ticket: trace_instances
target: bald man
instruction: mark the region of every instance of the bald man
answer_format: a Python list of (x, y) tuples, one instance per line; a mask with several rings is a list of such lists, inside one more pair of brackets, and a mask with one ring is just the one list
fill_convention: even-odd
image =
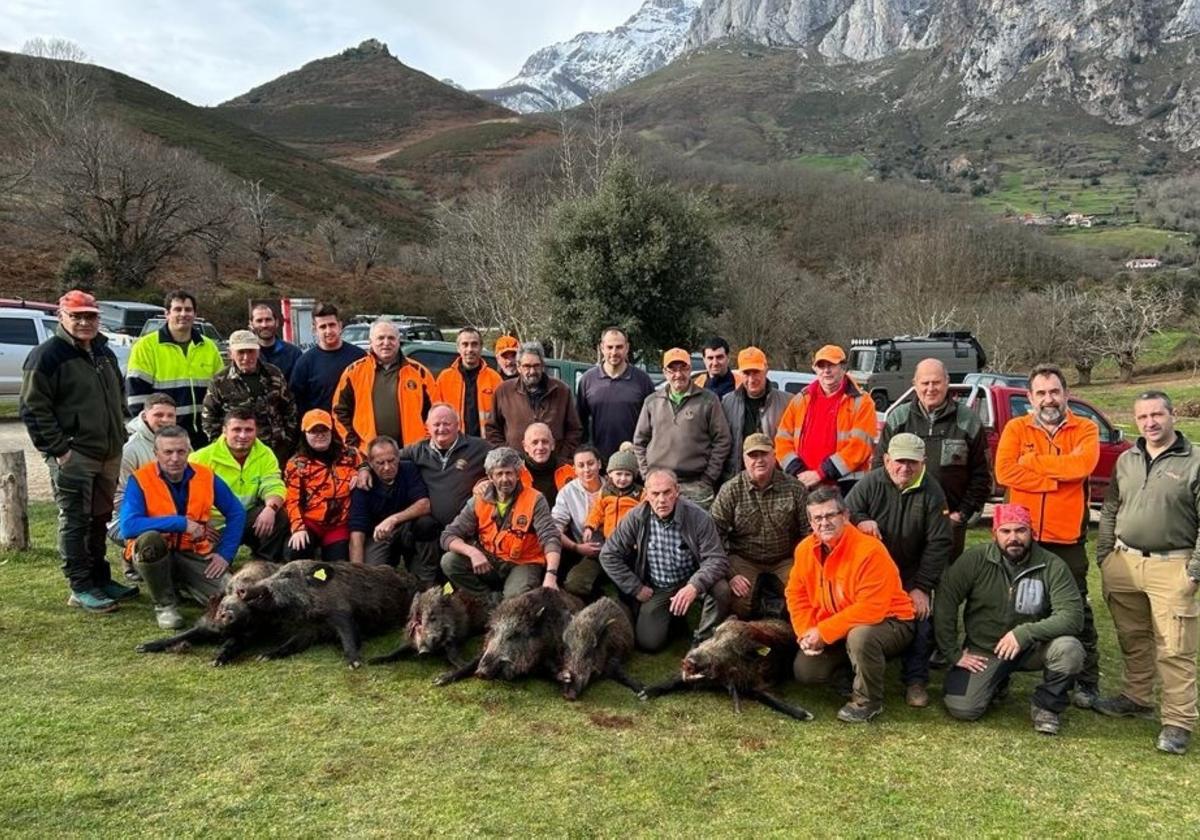
[(370, 330), (370, 351), (367, 356), (352, 363), (343, 372), (333, 397), (333, 413), (337, 430), (346, 444), (360, 449), (378, 436), (388, 436), (407, 446), (425, 437), (425, 420), (432, 404), (439, 401), (438, 386), (430, 371), (418, 362), (406, 358), (400, 349), (400, 338), (397, 328), (388, 320), (374, 322)]
[(941, 486), (947, 500), (953, 540), (951, 563), (964, 549), (966, 527), (971, 518), (982, 509), (991, 492), (992, 481), (987, 452), (987, 438), (981, 422), (975, 411), (949, 397), (949, 376), (943, 363), (936, 359), (924, 359), (917, 366), (913, 377), (914, 398), (892, 410), (880, 435), (873, 462), (875, 468), (881, 467), (891, 439), (899, 433), (913, 433), (924, 441), (926, 457), (925, 470)]

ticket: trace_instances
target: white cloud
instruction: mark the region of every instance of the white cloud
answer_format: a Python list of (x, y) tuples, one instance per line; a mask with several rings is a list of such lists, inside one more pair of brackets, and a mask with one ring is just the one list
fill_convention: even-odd
[(0, 49), (18, 51), (29, 38), (64, 38), (76, 43), (98, 64), (131, 75), (199, 105), (217, 104), (315, 59), (334, 54), (371, 37), (384, 41), (401, 61), (438, 78), (451, 78), (468, 89), (495, 86), (513, 76), (529, 53), (552, 42), (568, 39), (583, 30), (608, 29), (622, 22), (640, 6), (643, 0), (577, 0), (567, 3), (550, 0), (446, 0), (424, 1), (350, 0), (336, 4), (314, 0), (206, 0), (188, 3), (181, 0), (41, 0), (5, 0), (5, 24), (0, 34)]

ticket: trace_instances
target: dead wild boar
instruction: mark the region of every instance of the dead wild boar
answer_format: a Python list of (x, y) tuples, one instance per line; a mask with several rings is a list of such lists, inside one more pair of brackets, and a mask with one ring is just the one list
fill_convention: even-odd
[(268, 578), (280, 568), (279, 564), (261, 560), (251, 560), (230, 577), (223, 595), (212, 595), (205, 612), (191, 628), (176, 635), (139, 644), (136, 649), (138, 653), (153, 653), (167, 651), (182, 652), (197, 644), (220, 644), (211, 664), (218, 666), (226, 665), (250, 644), (277, 637), (273, 623), (268, 615), (256, 612), (243, 602), (239, 594), (249, 585)]
[(563, 634), (573, 613), (583, 606), (574, 596), (556, 589), (538, 588), (504, 601), (492, 612), (482, 650), (475, 658), (455, 670), (439, 676), (434, 683), (438, 685), (445, 685), (474, 674), (480, 678), (512, 680), (543, 668), (551, 676), (556, 675), (561, 654)]
[(606, 676), (639, 693), (644, 687), (625, 673), (623, 665), (634, 649), (634, 628), (628, 615), (618, 603), (609, 597), (602, 597), (572, 617), (564, 633), (562, 666), (557, 676), (567, 700), (576, 700), (592, 679)]
[(644, 698), (653, 697), (690, 687), (723, 689), (729, 692), (736, 710), (740, 712), (740, 696), (750, 697), (775, 710), (801, 721), (812, 721), (812, 714), (805, 709), (785, 702), (769, 693), (768, 689), (789, 674), (797, 649), (793, 628), (785, 621), (774, 619), (747, 621), (731, 618), (720, 625), (711, 637), (688, 652), (682, 662), (679, 676), (663, 683), (646, 688), (640, 695)]
[(273, 614), (275, 619), (294, 628), (292, 635), (279, 647), (263, 655), (264, 659), (282, 658), (300, 652), (324, 636), (337, 636), (347, 663), (354, 669), (362, 665), (361, 637), (385, 632), (399, 625), (407, 614), (417, 588), (416, 580), (406, 571), (384, 566), (360, 566), (345, 562), (300, 560), (287, 563), (270, 577), (246, 587), (241, 591), (241, 599), (254, 610)]
[(484, 632), (489, 617), (498, 600), (492, 596), (480, 598), (461, 589), (447, 594), (441, 586), (434, 586), (420, 593), (414, 598), (409, 613), (405, 638), (396, 649), (387, 654), (370, 658), (368, 664), (381, 664), (395, 661), (412, 652), (422, 655), (443, 654), (454, 667), (462, 666), (461, 646), (469, 639)]

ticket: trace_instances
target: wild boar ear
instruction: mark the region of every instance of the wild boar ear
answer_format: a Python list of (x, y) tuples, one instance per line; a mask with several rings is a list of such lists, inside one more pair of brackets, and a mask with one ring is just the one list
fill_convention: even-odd
[(308, 576), (308, 583), (311, 585), (323, 585), (333, 578), (334, 574), (334, 569), (330, 565), (322, 563), (317, 565)]

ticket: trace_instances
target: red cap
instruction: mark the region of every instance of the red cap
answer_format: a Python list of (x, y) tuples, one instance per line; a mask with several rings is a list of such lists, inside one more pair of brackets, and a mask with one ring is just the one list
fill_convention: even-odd
[(94, 296), (81, 290), (70, 290), (59, 299), (58, 304), (60, 311), (67, 312), (83, 313), (87, 312), (99, 314), (99, 310)]

